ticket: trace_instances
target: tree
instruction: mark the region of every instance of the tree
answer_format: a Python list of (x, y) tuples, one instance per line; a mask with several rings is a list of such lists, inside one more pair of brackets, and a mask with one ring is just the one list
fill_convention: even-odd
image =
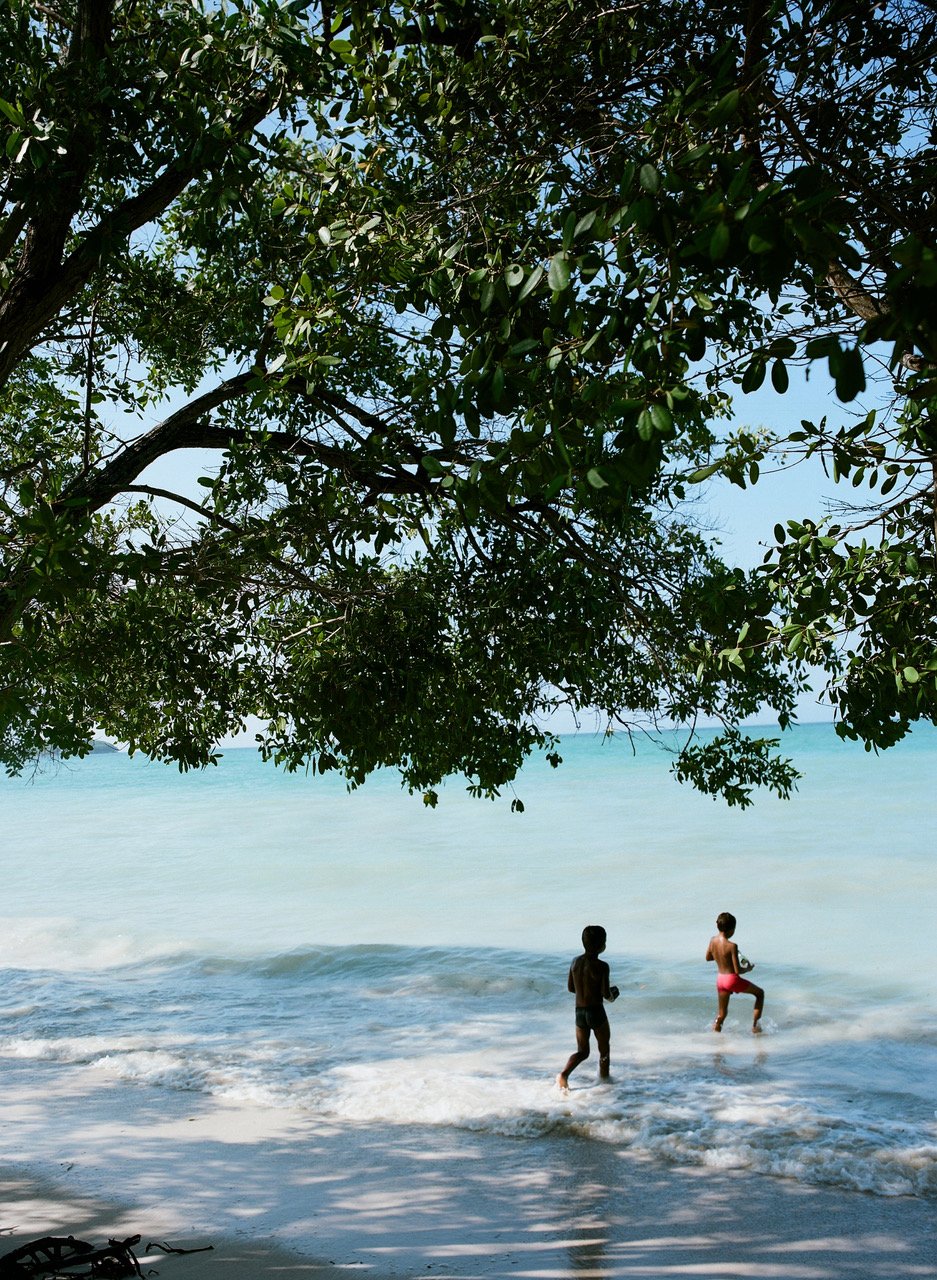
[[(444, 80), (428, 136), (450, 150), (490, 157), (488, 192), (504, 190), (495, 173), (509, 171), (514, 204), (483, 226), (472, 194), (461, 201), (461, 253), (474, 226), (479, 278), (456, 277), (451, 289), (471, 292), (480, 313), (461, 328), (486, 350), (474, 396), (530, 400), (529, 387), (517, 384), (511, 357), (530, 342), (549, 370), (568, 366), (566, 383), (550, 385), (551, 431), (578, 421), (615, 425), (612, 447), (588, 474), (626, 504), (645, 467), (664, 468), (706, 450), (719, 397), (756, 390), (768, 375), (777, 393), (787, 392), (791, 364), (826, 366), (843, 407), (841, 421), (813, 423), (778, 439), (743, 429), (685, 477), (692, 484), (720, 470), (742, 486), (755, 483), (768, 453), (819, 458), (835, 478), (866, 488), (864, 509), (798, 518), (779, 528), (761, 577), (776, 605), (769, 627), (757, 605), (737, 643), (702, 653), (703, 664), (746, 666), (765, 650), (825, 669), (840, 733), (888, 747), (917, 719), (933, 719), (937, 686), (932, 571), (935, 562), (937, 351), (934, 323), (937, 16), (931, 3), (825, 3), (667, 6), (652, 16), (628, 4), (591, 11), (557, 5), (525, 42), (518, 32), (468, 78)], [(517, 82), (523, 65), (523, 107), (502, 100), (501, 85)], [(530, 103), (550, 102), (551, 120), (530, 126)], [(438, 278), (428, 298), (450, 297)], [(878, 371), (865, 402), (867, 368)], [(543, 314), (543, 296), (553, 290), (549, 316)], [(679, 475), (666, 492), (680, 498)], [(460, 171), (461, 191), (474, 191)]]
[[(839, 672), (835, 632), (858, 614), (817, 607), (813, 582), (787, 540), (765, 572), (749, 576), (722, 564), (681, 504), (716, 466), (749, 481), (771, 442), (745, 431), (718, 445), (729, 389), (754, 386), (769, 365), (780, 390), (790, 359), (827, 359), (845, 401), (861, 389), (861, 356), (843, 333), (859, 314), (863, 342), (890, 342), (926, 389), (932, 245), (926, 219), (930, 154), (914, 114), (934, 35), (917, 6), (723, 6), (538, 3), (280, 6), (81, 0), (54, 9), (15, 0), (4, 19), (5, 212), (0, 340), (3, 428), (2, 758), (14, 770), (44, 747), (82, 753), (96, 724), (141, 750), (191, 766), (213, 759), (216, 739), (255, 713), (267, 723), (261, 749), (291, 767), (342, 768), (354, 783), (388, 763), (427, 796), (445, 775), (460, 771), (481, 794), (505, 785), (533, 747), (556, 748), (542, 715), (563, 702), (629, 725), (713, 715), (727, 730), (712, 743), (682, 750), (677, 773), (740, 804), (759, 781), (787, 793), (793, 769), (737, 726), (764, 701), (788, 724), (809, 656)], [(903, 224), (888, 223), (860, 162), (832, 163), (841, 133), (852, 146), (913, 154), (901, 170)], [(200, 501), (146, 483), (151, 462), (186, 447), (217, 452)], [(837, 534), (803, 525), (803, 556), (842, 554)], [(825, 95), (853, 82), (854, 114), (824, 121)], [(842, 437), (821, 426), (795, 445), (843, 455)], [(862, 96), (871, 63), (887, 104)], [(845, 728), (869, 734), (841, 697)]]

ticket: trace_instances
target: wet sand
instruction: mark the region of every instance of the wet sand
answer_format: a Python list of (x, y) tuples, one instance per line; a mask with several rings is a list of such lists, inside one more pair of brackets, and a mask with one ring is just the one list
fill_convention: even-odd
[[(571, 1135), (500, 1140), (451, 1129), (323, 1125), (313, 1116), (142, 1089), (131, 1111), (119, 1112), (111, 1090), (91, 1083), (78, 1092), (72, 1083), (39, 1097), (0, 1088), (0, 1254), (42, 1234), (73, 1235), (94, 1244), (139, 1233), (141, 1268), (169, 1280), (297, 1280), (365, 1272), (381, 1280), (419, 1276), (568, 1278), (708, 1276), (721, 1280), (902, 1280), (935, 1275), (937, 1208), (932, 1201), (855, 1193), (774, 1178), (640, 1161), (613, 1146)], [(48, 1108), (55, 1109), (58, 1152), (35, 1149), (30, 1137), (48, 1129)], [(153, 1241), (210, 1252), (168, 1255), (144, 1247)]]

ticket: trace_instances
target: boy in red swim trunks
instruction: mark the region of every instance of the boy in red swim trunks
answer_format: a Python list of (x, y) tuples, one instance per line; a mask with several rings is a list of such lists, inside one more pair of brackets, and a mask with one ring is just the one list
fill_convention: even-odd
[(720, 1032), (727, 1014), (730, 994), (739, 993), (753, 994), (755, 999), (752, 1031), (757, 1034), (761, 1032), (760, 1022), (764, 1004), (764, 990), (740, 975), (751, 971), (754, 967), (751, 962), (740, 958), (737, 945), (731, 940), (736, 928), (737, 920), (731, 913), (723, 912), (717, 918), (716, 925), (719, 932), (710, 940), (706, 955), (706, 961), (715, 961), (717, 966), (718, 1013), (713, 1026), (713, 1031)]
[(584, 953), (573, 960), (568, 975), (568, 990), (575, 993), (576, 1001), (575, 1017), (577, 1049), (556, 1078), (556, 1083), (563, 1092), (568, 1091), (568, 1078), (573, 1069), (590, 1056), (590, 1034), (594, 1031), (599, 1054), (599, 1075), (602, 1080), (609, 1079), (610, 1061), (610, 1028), (602, 1000), (613, 1001), (618, 998), (619, 988), (609, 985), (610, 966), (597, 957), (606, 949), (606, 931), (602, 926), (589, 925), (582, 932)]

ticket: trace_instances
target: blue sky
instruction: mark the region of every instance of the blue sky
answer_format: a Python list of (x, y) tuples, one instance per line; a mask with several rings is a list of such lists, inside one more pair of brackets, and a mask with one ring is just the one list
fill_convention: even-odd
[[(725, 550), (726, 558), (748, 569), (762, 560), (764, 543), (772, 541), (774, 524), (810, 516), (815, 520), (826, 513), (829, 501), (848, 501), (858, 497), (850, 485), (837, 484), (826, 474), (820, 461), (815, 458), (787, 466), (764, 464), (757, 484), (744, 490), (719, 477), (707, 482), (700, 507), (706, 509)], [(814, 369), (809, 383), (804, 379), (802, 371), (792, 369), (790, 390), (782, 396), (766, 385), (756, 393), (736, 396), (734, 427), (765, 428), (779, 434), (797, 429), (802, 419), (817, 422), (826, 415), (831, 425), (847, 424), (864, 415), (873, 403), (880, 402), (883, 388), (872, 388), (872, 394), (845, 405), (839, 401), (825, 370)]]

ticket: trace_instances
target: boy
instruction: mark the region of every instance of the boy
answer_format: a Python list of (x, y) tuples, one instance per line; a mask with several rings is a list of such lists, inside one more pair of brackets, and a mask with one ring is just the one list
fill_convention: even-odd
[(576, 996), (575, 1019), (577, 1049), (556, 1078), (556, 1083), (563, 1092), (568, 1092), (568, 1077), (575, 1068), (590, 1056), (590, 1034), (594, 1031), (599, 1052), (599, 1075), (604, 1081), (609, 1078), (610, 1056), (610, 1027), (603, 1005), (603, 1000), (613, 1001), (618, 998), (619, 988), (609, 985), (609, 965), (598, 958), (606, 947), (606, 931), (602, 926), (589, 925), (582, 932), (584, 953), (573, 960), (568, 975), (568, 990)]
[(719, 932), (710, 940), (706, 955), (706, 961), (716, 961), (717, 971), (718, 1012), (712, 1030), (720, 1033), (727, 1013), (730, 994), (749, 993), (755, 997), (752, 1033), (761, 1033), (760, 1021), (764, 1003), (764, 993), (762, 989), (741, 976), (755, 968), (752, 963), (739, 956), (738, 947), (731, 939), (735, 931), (737, 922), (732, 913), (724, 912), (717, 917), (716, 926)]

